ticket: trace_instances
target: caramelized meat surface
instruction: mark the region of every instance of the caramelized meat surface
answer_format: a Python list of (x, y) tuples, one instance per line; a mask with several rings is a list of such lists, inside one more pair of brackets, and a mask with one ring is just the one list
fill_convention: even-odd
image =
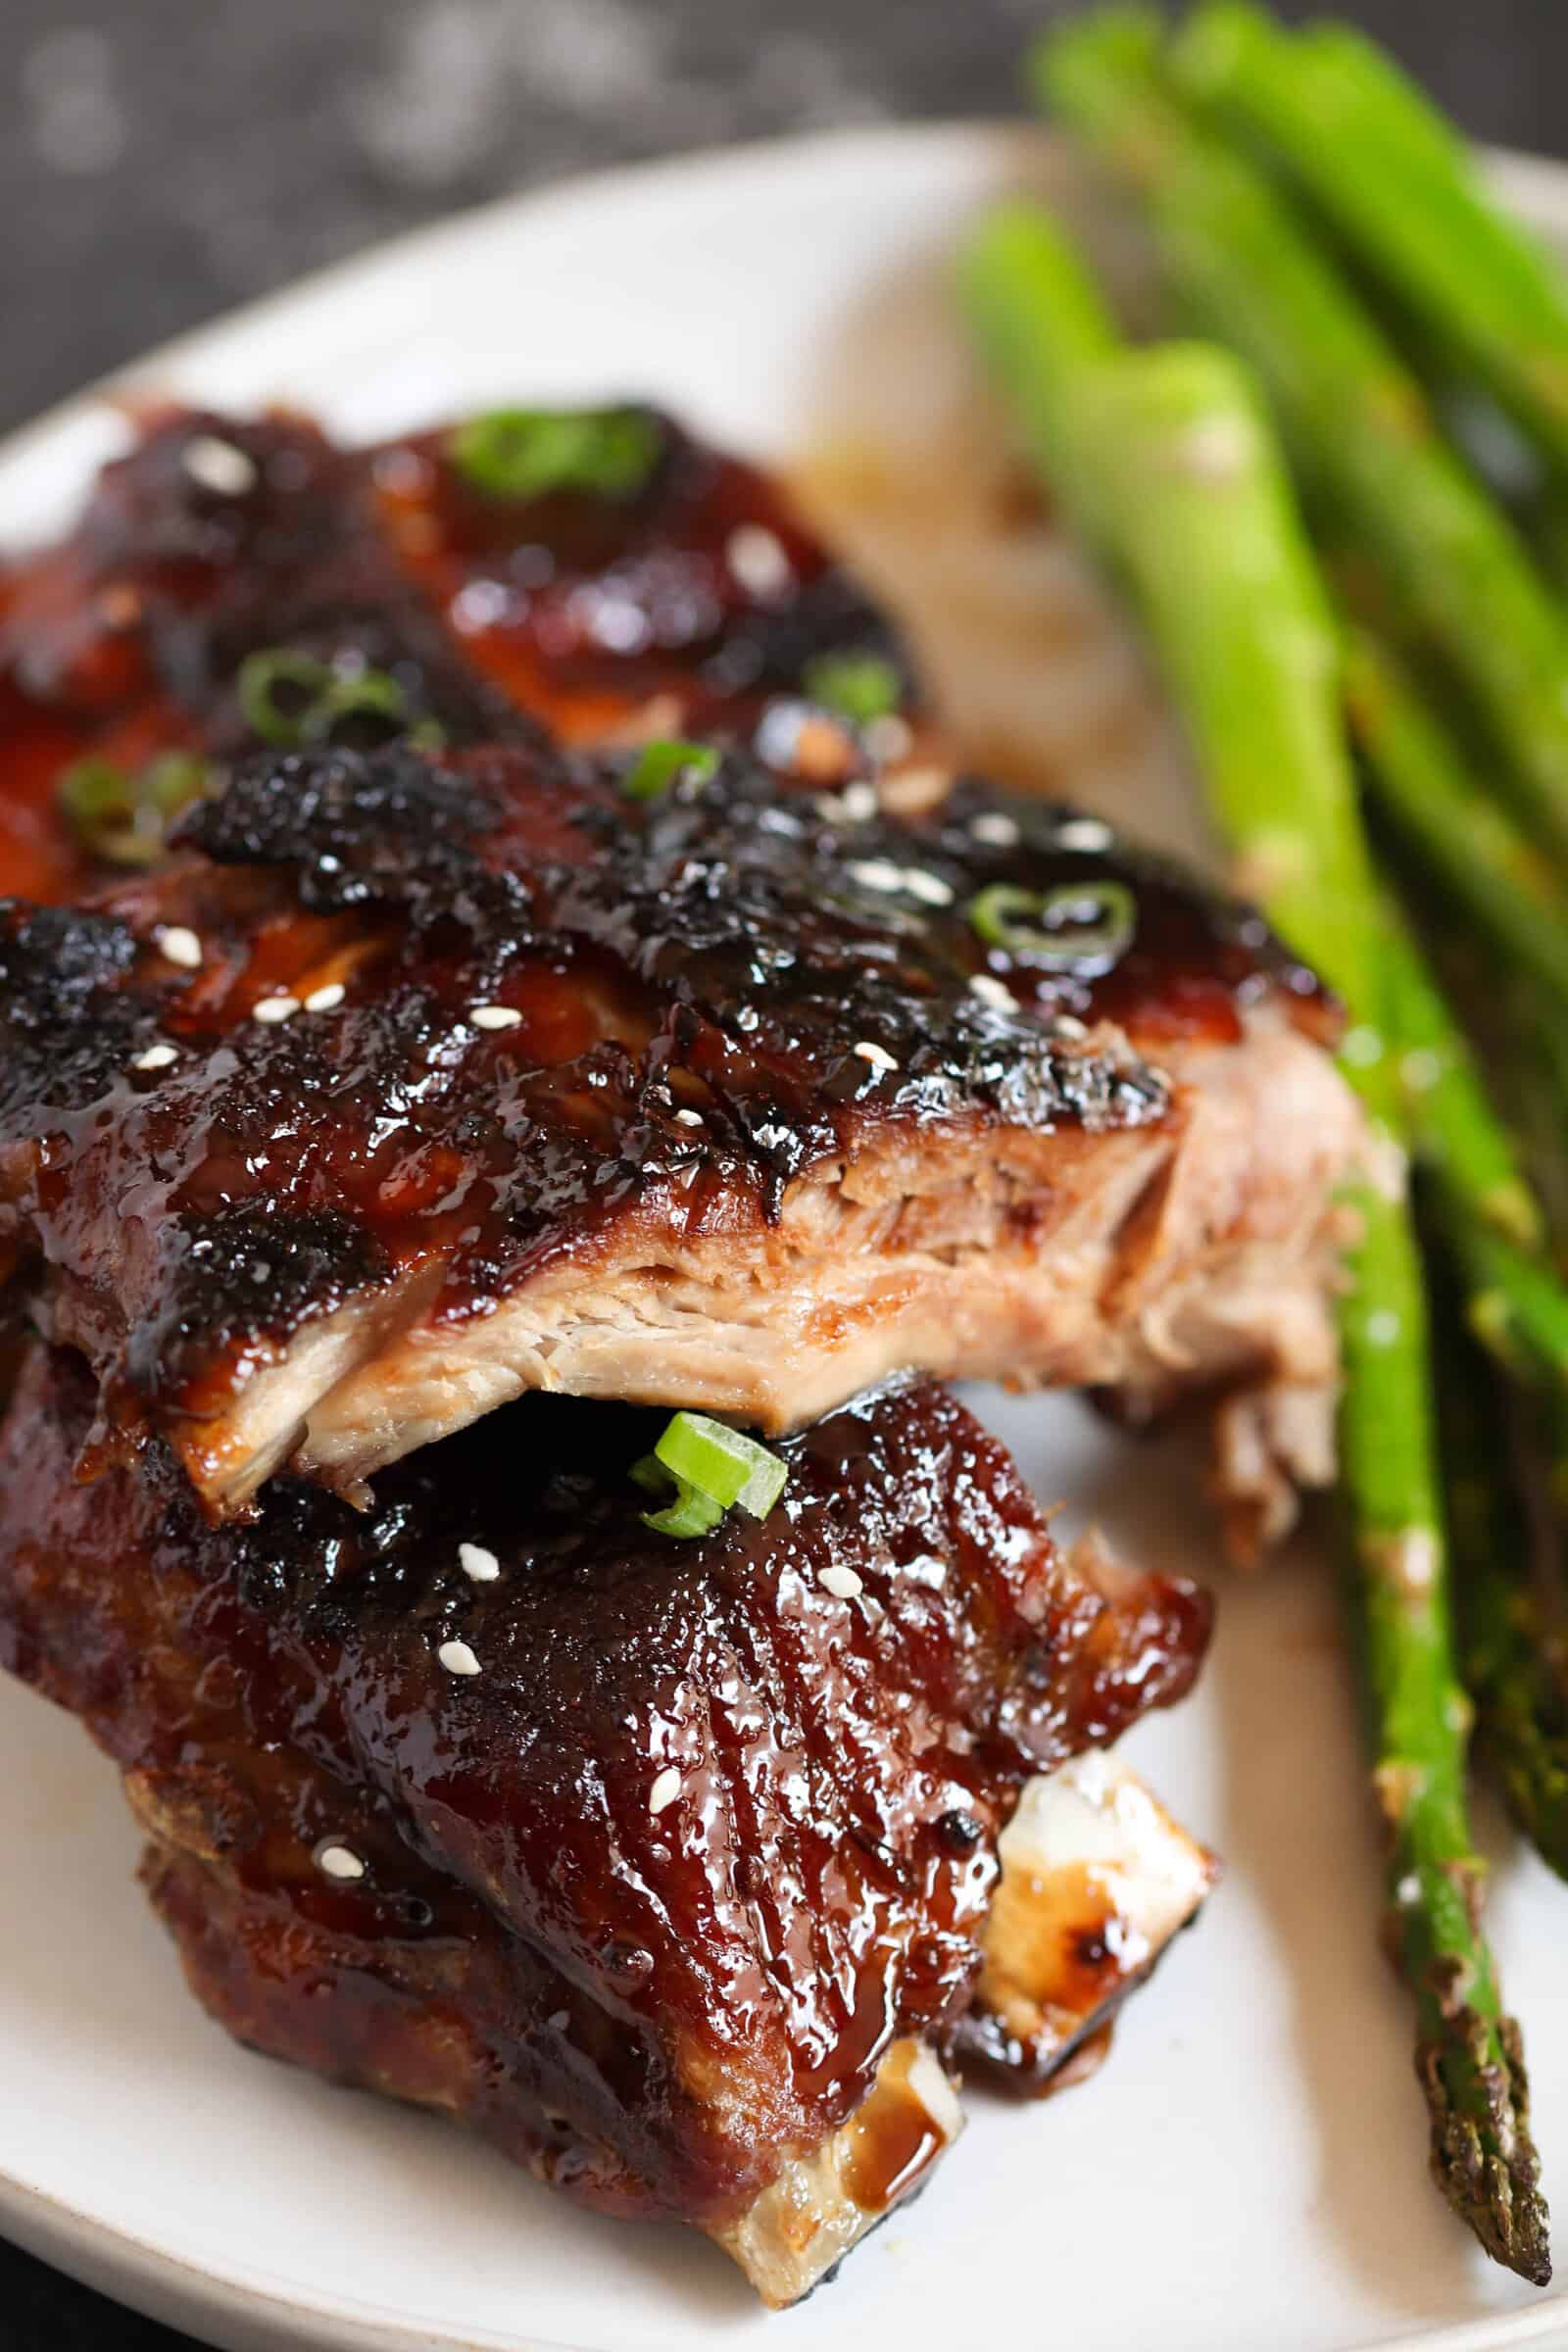
[[(1329, 1377), (1327, 1193), (1357, 1142), (1355, 1111), (1321, 1044), (1333, 1016), (1256, 920), (1065, 812), (962, 784), (918, 821), (848, 813), (735, 758), (648, 801), (627, 798), (612, 767), (568, 766), (536, 750), (422, 757), (401, 747), (263, 760), (185, 820), (177, 863), (78, 912), (12, 906), (0, 915), (0, 1239), (50, 1336), (85, 1351), (104, 1383), (106, 1428), (166, 1432), (213, 1510), (235, 1510), (285, 1461), (344, 1488), (532, 1386), (729, 1412), (773, 1430), (804, 1423), (900, 1367), (1117, 1389), (1133, 1406), (1193, 1387)], [(968, 908), (1000, 884), (1126, 903), (1123, 935), (1061, 954), (986, 946)]]
[[(771, 763), (831, 781), (866, 764), (857, 734), (802, 700), (823, 655), (872, 656), (911, 711), (906, 667), (890, 626), (804, 526), (769, 477), (690, 438), (669, 420), (639, 410), (652, 458), (645, 477), (613, 494), (499, 495), (476, 487), (454, 461), (448, 432), (369, 450), (341, 450), (305, 419), (277, 414), (249, 421), (185, 411), (151, 419), (130, 454), (105, 467), (80, 521), (65, 542), (0, 574), (0, 723), (7, 745), (7, 790), (0, 798), (0, 889), (35, 897), (64, 897), (91, 882), (94, 867), (54, 803), (61, 768), (83, 753), (135, 771), (173, 747), (201, 754), (215, 773), (260, 742), (237, 684), (245, 658), (278, 651), (325, 663), (346, 684), (372, 670), (392, 680), (402, 726), (439, 729), (451, 744), (530, 739), (536, 716), (567, 740), (590, 742), (703, 729), (757, 737)], [(390, 728), (363, 710), (342, 728), (354, 742)], [(915, 729), (901, 717), (896, 739), (906, 759), (919, 751)]]
[[(973, 1995), (1002, 1833), (1026, 1783), (1187, 1690), (1207, 1635), (1207, 1604), (1189, 1587), (1064, 1560), (1004, 1452), (949, 1396), (923, 1385), (861, 1399), (782, 1446), (789, 1485), (763, 1524), (733, 1514), (711, 1538), (679, 1544), (646, 1530), (628, 1469), (651, 1440), (648, 1414), (536, 1397), (385, 1475), (364, 1515), (311, 1485), (278, 1482), (252, 1526), (208, 1528), (164, 1448), (85, 1489), (72, 1474), (95, 1402), (80, 1366), (36, 1349), (0, 1441), (0, 1662), (80, 1716), (118, 1764), (152, 1842), (146, 1874), (200, 1996), (244, 2040), (316, 2070), (447, 2111), (567, 2192), (606, 2211), (682, 2218), (738, 2244), (763, 2193), (845, 2126), (899, 2044), (946, 2047)], [(887, 2132), (861, 2137), (855, 2194), (863, 2212), (894, 2196), (920, 2150)]]
[[(372, 453), (371, 472), (388, 535), (479, 666), (524, 708), (539, 712), (564, 740), (596, 742), (636, 731), (704, 734), (753, 728), (769, 705), (803, 696), (824, 657), (869, 658), (888, 669), (906, 721), (914, 699), (902, 646), (889, 622), (809, 530), (777, 481), (648, 410), (624, 412), (648, 436), (647, 467), (635, 487), (618, 496), (564, 489), (530, 497), (499, 496), (465, 475), (460, 435), (428, 433)], [(769, 733), (787, 746), (791, 713), (779, 709)]]

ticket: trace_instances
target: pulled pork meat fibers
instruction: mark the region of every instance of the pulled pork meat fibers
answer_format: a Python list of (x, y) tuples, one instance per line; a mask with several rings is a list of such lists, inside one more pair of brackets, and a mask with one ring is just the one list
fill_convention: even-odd
[[(34, 1348), (0, 1439), (0, 1660), (80, 1717), (118, 1765), (149, 1843), (144, 1875), (200, 1999), (240, 2038), (280, 2058), (449, 2113), (563, 2190), (603, 2211), (693, 2223), (731, 2251), (769, 2301), (793, 2300), (927, 2172), (961, 2121), (947, 2064), (961, 2046), (1037, 2083), (1075, 2036), (1102, 2021), (1110, 1984), (1075, 1990), (1047, 1949), (1114, 1848), (1125, 1884), (1142, 1854), (1154, 1891), (1126, 1928), (1132, 1962), (1143, 1966), (1202, 1898), (1209, 1858), (1135, 1805), (1099, 1751), (1143, 1711), (1186, 1692), (1207, 1638), (1208, 1606), (1191, 1586), (1112, 1569), (1094, 1548), (1064, 1557), (1004, 1451), (941, 1389), (918, 1383), (858, 1399), (780, 1446), (788, 1483), (763, 1522), (733, 1513), (709, 1537), (682, 1543), (649, 1530), (632, 1471), (659, 1424), (634, 1408), (534, 1398), (387, 1472), (363, 1514), (314, 1485), (277, 1480), (248, 1526), (211, 1528), (166, 1446), (84, 1487), (74, 1473), (96, 1404), (80, 1362)], [(1000, 1943), (987, 1953), (1002, 1839), (1024, 1795), (1023, 1846)], [(1078, 1757), (1076, 1784), (1041, 1779)], [(1093, 1918), (1071, 1937), (1082, 1964)]]
[(355, 1494), (378, 1468), (534, 1387), (724, 1412), (772, 1432), (803, 1425), (899, 1368), (1108, 1390), (1134, 1414), (1191, 1396), (1306, 1399), (1312, 1427), (1332, 1386), (1330, 1191), (1359, 1144), (1357, 1114), (1328, 1053), (1336, 1015), (1254, 916), (1072, 813), (961, 782), (916, 820), (826, 808), (742, 758), (709, 756), (642, 798), (637, 764), (568, 762), (535, 747), (444, 755), (399, 746), (264, 757), (181, 822), (173, 863), (78, 910), (0, 907), (0, 1247), (43, 1329), (88, 1355), (103, 1391), (94, 1449), (166, 1434), (213, 1513), (238, 1512), (285, 1465)]

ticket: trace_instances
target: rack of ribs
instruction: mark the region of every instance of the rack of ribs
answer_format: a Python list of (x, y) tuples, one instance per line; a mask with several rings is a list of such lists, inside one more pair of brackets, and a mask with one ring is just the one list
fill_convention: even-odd
[[(470, 427), (344, 451), (301, 417), (152, 416), (65, 541), (0, 575), (0, 1663), (78, 1715), (116, 1763), (148, 1842), (143, 1876), (200, 2000), (246, 2043), (453, 2116), (562, 2190), (611, 2212), (680, 2219), (718, 2240), (771, 2304), (795, 2301), (929, 2171), (960, 2127), (959, 2073), (1034, 2096), (1088, 2070), (1116, 2006), (1202, 1904), (1216, 1866), (1108, 1750), (1127, 1723), (1188, 1689), (1207, 1639), (1207, 1603), (1187, 1585), (1119, 1569), (1092, 1540), (1063, 1554), (1007, 1458), (935, 1378), (1089, 1388), (1135, 1421), (1192, 1400), (1213, 1417), (1222, 1503), (1243, 1548), (1278, 1533), (1300, 1485), (1329, 1475), (1335, 1186), (1362, 1140), (1332, 1056), (1339, 1011), (1254, 916), (1076, 810), (957, 777), (894, 630), (767, 477), (646, 409), (624, 410), (616, 488), (495, 492), (467, 462)], [(657, 1407), (697, 1409), (769, 1432), (788, 1472), (782, 1501), (686, 1543), (649, 1529), (631, 1470), (662, 1422)], [(134, 784), (172, 753), (187, 778), (173, 831), (73, 832), (57, 788), (71, 761)]]
[[(693, 2223), (728, 2248), (769, 2301), (794, 2300), (926, 2174), (961, 2121), (949, 2067), (966, 2042), (1037, 2088), (1047, 2019), (1036, 1999), (1029, 2050), (1017, 2040), (1018, 2006), (1053, 1936), (1108, 1956), (1107, 1902), (1138, 1914), (1120, 1940), (1141, 1969), (1203, 1899), (1213, 1865), (1095, 1751), (1189, 1688), (1207, 1637), (1208, 1605), (1191, 1586), (1115, 1569), (1091, 1545), (1064, 1556), (1002, 1448), (942, 1390), (916, 1383), (858, 1400), (781, 1446), (789, 1482), (772, 1513), (683, 1544), (647, 1530), (630, 1469), (653, 1434), (646, 1411), (549, 1398), (494, 1415), (388, 1473), (366, 1513), (308, 1484), (275, 1481), (249, 1525), (211, 1528), (165, 1446), (83, 1487), (73, 1469), (96, 1405), (84, 1366), (35, 1347), (0, 1437), (0, 1661), (80, 1717), (118, 1765), (149, 1844), (143, 1873), (199, 1997), (243, 2041), (324, 2074), (446, 2112), (567, 2193), (607, 2212)], [(1103, 1978), (1050, 2012), (1054, 2061), (1104, 2018)], [(1022, 1835), (998, 1947), (986, 1944), (1003, 1838)], [(1046, 1778), (1076, 1757), (1076, 1783)]]

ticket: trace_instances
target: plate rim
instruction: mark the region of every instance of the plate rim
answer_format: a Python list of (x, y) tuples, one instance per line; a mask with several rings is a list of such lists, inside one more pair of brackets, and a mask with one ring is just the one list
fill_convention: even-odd
[[(839, 155), (911, 147), (958, 152), (1010, 145), (1024, 158), (1061, 145), (1060, 133), (1024, 120), (976, 117), (891, 122), (741, 139), (587, 171), (481, 200), (355, 250), (221, 311), (115, 366), (0, 435), (0, 468), (7, 470), (27, 459), (39, 445), (103, 411), (157, 395), (160, 374), (172, 373), (217, 339), (264, 325), (270, 315), (323, 295), (373, 268), (425, 265), (443, 248), (517, 215), (546, 220), (553, 213), (567, 214), (579, 204), (613, 202), (628, 188), (707, 176), (767, 176), (814, 154)], [(1568, 165), (1509, 154), (1508, 166), (1538, 164), (1557, 177), (1564, 221), (1568, 227)]]
[[(972, 118), (899, 121), (760, 136), (605, 167), (494, 196), (371, 243), (211, 317), (115, 367), (0, 436), (0, 470), (9, 471), (100, 412), (158, 395), (160, 375), (175, 375), (217, 339), (266, 325), (270, 318), (382, 267), (429, 267), (445, 248), (523, 215), (535, 220), (619, 200), (634, 189), (710, 177), (762, 179), (797, 169), (811, 156), (910, 149), (929, 155), (1013, 148), (1020, 159), (1039, 156), (1061, 141), (1050, 127), (1021, 119)], [(235, 2352), (263, 2344), (254, 2325), (287, 2333), (310, 2352), (595, 2352), (586, 2344), (467, 2327), (459, 2334), (313, 2282), (309, 2302), (246, 2264), (201, 2265), (25, 2178), (0, 2159), (0, 2221), (8, 2237), (37, 2259), (130, 2309), (177, 2328), (220, 2323)], [(1517, 2347), (1568, 2340), (1568, 2299), (1559, 2294), (1514, 2310), (1346, 2344), (1341, 2352), (1517, 2352)], [(1568, 235), (1568, 162), (1506, 148), (1483, 148), (1486, 171), (1533, 227)]]

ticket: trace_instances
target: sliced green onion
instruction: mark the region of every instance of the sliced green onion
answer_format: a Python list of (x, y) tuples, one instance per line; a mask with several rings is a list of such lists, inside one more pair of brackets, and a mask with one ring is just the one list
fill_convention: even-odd
[(674, 1414), (655, 1446), (655, 1456), (673, 1476), (694, 1486), (724, 1507), (737, 1503), (755, 1517), (763, 1518), (777, 1500), (788, 1475), (783, 1461), (758, 1441), (706, 1415), (683, 1411)]
[(56, 789), (60, 808), (84, 845), (91, 847), (96, 836), (132, 820), (137, 797), (135, 785), (126, 771), (105, 759), (89, 756), (74, 762), (61, 773)]
[(722, 1521), (725, 1505), (665, 1467), (654, 1454), (647, 1454), (630, 1465), (629, 1476), (645, 1493), (661, 1500), (662, 1508), (639, 1514), (644, 1524), (662, 1533), (688, 1539), (710, 1533)]
[(787, 1465), (775, 1454), (760, 1445), (756, 1446), (757, 1458), (751, 1473), (737, 1499), (738, 1506), (756, 1520), (765, 1519), (781, 1495), (788, 1479)]
[(307, 712), (302, 727), (307, 741), (329, 740), (343, 720), (362, 716), (383, 718), (398, 727), (406, 722), (409, 714), (407, 694), (396, 678), (381, 669), (368, 669), (353, 676), (334, 677), (319, 699)]
[(1034, 962), (1064, 969), (1093, 960), (1113, 958), (1124, 951), (1135, 935), (1138, 909), (1132, 890), (1116, 880), (1096, 878), (1040, 892), (1009, 884), (993, 884), (971, 901), (966, 913), (974, 930), (983, 943)]
[(631, 1465), (630, 1478), (647, 1493), (661, 1494), (674, 1489), (674, 1499), (660, 1511), (641, 1514), (645, 1524), (666, 1534), (689, 1537), (711, 1533), (731, 1506), (738, 1506), (756, 1519), (764, 1519), (777, 1501), (787, 1481), (787, 1465), (765, 1446), (722, 1423), (701, 1414), (681, 1410), (670, 1417), (652, 1453)]
[(646, 744), (621, 781), (621, 789), (630, 799), (651, 800), (663, 795), (679, 778), (688, 777), (697, 782), (705, 781), (718, 768), (719, 755), (712, 747), (679, 739), (659, 739)]
[(664, 1509), (640, 1513), (643, 1523), (656, 1531), (669, 1536), (688, 1540), (708, 1535), (719, 1526), (724, 1516), (724, 1506), (684, 1481), (677, 1481), (675, 1499)]
[(727, 1426), (703, 1415), (680, 1411), (670, 1419), (655, 1447), (656, 1458), (675, 1477), (688, 1483), (726, 1508), (738, 1501), (752, 1472), (751, 1454), (763, 1450)]
[(409, 717), (408, 696), (399, 681), (387, 671), (370, 667), (348, 675), (308, 654), (291, 648), (272, 648), (249, 655), (239, 666), (236, 682), (240, 707), (249, 724), (264, 740), (285, 749), (330, 741), (341, 724), (357, 717), (372, 717), (401, 727)]
[(444, 749), (448, 739), (446, 729), (440, 721), (432, 717), (426, 717), (418, 721), (409, 732), (408, 741), (411, 748), (423, 752), (434, 752)]
[(613, 408), (583, 411), (501, 409), (467, 421), (450, 434), (446, 446), (451, 464), (475, 487), (491, 497), (522, 502), (560, 491), (575, 491), (607, 498), (630, 499), (644, 488), (659, 460), (664, 438), (658, 420), (636, 409)]
[(104, 758), (89, 756), (73, 763), (62, 773), (56, 788), (58, 804), (81, 846), (94, 856), (112, 863), (128, 866), (150, 865), (161, 856), (167, 821), (207, 789), (207, 763), (191, 754), (170, 753), (157, 758), (135, 776)]
[(165, 822), (204, 795), (208, 788), (209, 770), (207, 762), (194, 754), (172, 752), (161, 756), (150, 764), (142, 776), (139, 797), (141, 807), (152, 808)]
[[(251, 653), (240, 664), (235, 682), (242, 713), (253, 730), (266, 741), (290, 749), (304, 740), (305, 719), (334, 685), (334, 673), (327, 664), (305, 653), (284, 647)], [(278, 702), (279, 687), (295, 690), (287, 703)]]
[(876, 653), (851, 653), (819, 655), (805, 666), (802, 682), (808, 699), (861, 726), (897, 711), (902, 697), (903, 683), (896, 664)]

